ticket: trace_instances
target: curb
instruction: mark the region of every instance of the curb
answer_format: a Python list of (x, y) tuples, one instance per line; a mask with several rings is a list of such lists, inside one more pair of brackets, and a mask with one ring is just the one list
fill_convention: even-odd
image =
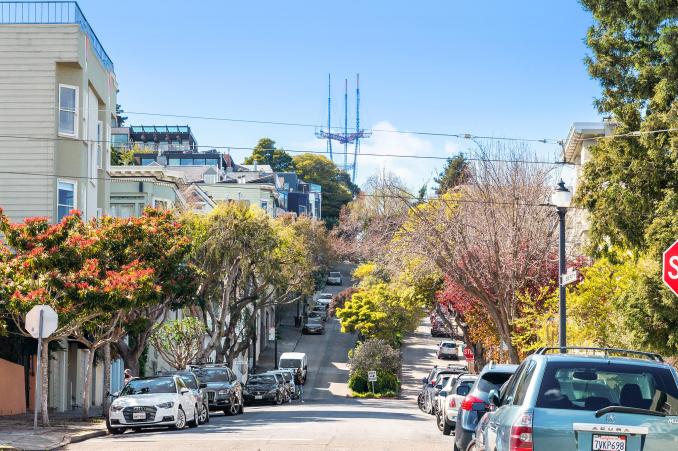
[(85, 441), (92, 438), (102, 437), (108, 435), (108, 432), (105, 428), (100, 430), (96, 430), (74, 435), (68, 439), (68, 443), (77, 443)]

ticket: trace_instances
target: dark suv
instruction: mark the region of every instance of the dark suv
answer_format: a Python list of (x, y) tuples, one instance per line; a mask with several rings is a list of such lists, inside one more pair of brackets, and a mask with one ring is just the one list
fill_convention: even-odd
[(191, 366), (191, 370), (197, 377), (200, 382), (205, 385), (210, 411), (221, 410), (227, 415), (243, 414), (244, 410), (243, 392), (242, 387), (235, 374), (231, 369), (224, 365), (208, 365), (204, 366)]
[(491, 362), (484, 367), (481, 371), (478, 378), (471, 388), (469, 393), (462, 402), (457, 417), (455, 428), (455, 432), (454, 451), (465, 451), (472, 439), (479, 421), (489, 409), (489, 394), (491, 390), (499, 390), (502, 385), (514, 374), (518, 366), (511, 364), (495, 364)]

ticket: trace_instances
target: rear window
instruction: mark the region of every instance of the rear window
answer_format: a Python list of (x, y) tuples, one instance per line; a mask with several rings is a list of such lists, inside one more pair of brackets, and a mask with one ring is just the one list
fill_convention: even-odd
[(513, 373), (501, 372), (489, 372), (484, 374), (478, 379), (476, 389), (484, 393), (488, 393), (494, 389), (499, 390), (502, 385), (511, 377)]
[(329, 275), (331, 277), (341, 277), (341, 273), (339, 272), (330, 272)]
[(669, 369), (640, 365), (597, 362), (574, 363), (570, 362), (551, 362), (546, 368), (537, 399), (537, 407), (561, 409), (596, 411), (605, 407), (618, 405), (663, 412), (669, 415), (678, 415), (678, 388), (672, 373)]
[(446, 343), (442, 343), (442, 345), (441, 346), (445, 348), (457, 348), (456, 343), (448, 342)]
[(279, 367), (286, 368), (301, 368), (301, 360), (299, 359), (281, 359), (279, 363)]

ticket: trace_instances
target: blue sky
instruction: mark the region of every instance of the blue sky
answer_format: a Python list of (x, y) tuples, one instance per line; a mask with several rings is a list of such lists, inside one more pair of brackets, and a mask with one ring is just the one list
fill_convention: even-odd
[[(220, 1), (80, 0), (79, 4), (114, 63), (120, 88), (119, 102), (129, 111), (224, 117), (319, 124), (326, 121), (327, 73), (333, 75), (334, 126), (343, 116), (343, 78), (348, 78), (352, 90), (356, 72), (361, 76), (362, 123), (368, 128), (426, 131), (539, 138), (565, 138), (572, 122), (600, 119), (591, 102), (600, 92), (597, 82), (591, 80), (582, 61), (587, 51), (583, 40), (592, 18), (575, 0), (525, 1), (358, 1), (330, 2), (272, 1), (228, 2)], [(260, 125), (129, 115), (131, 124), (171, 123), (190, 124), (200, 145), (249, 147), (266, 135), (288, 149), (325, 150), (325, 142), (315, 139), (312, 128)], [(361, 146), (365, 152), (446, 156), (475, 147), (467, 140), (377, 132)], [(359, 160), (359, 183), (382, 166), (399, 174), (412, 187), (419, 186), (443, 166), (441, 161), (364, 157)], [(533, 146), (540, 157), (556, 159), (558, 146)], [(237, 162), (249, 152), (233, 151)]]

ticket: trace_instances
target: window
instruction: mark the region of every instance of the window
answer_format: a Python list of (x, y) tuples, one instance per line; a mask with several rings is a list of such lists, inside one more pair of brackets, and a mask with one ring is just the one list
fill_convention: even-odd
[(515, 394), (513, 398), (513, 404), (518, 406), (523, 404), (529, 386), (536, 367), (536, 363), (534, 361), (530, 361), (527, 366), (522, 376), (515, 389)]
[(156, 158), (154, 157), (141, 157), (140, 162), (141, 160), (141, 165), (149, 165), (156, 161)]
[(205, 174), (204, 177), (204, 182), (207, 184), (216, 184), (217, 182), (217, 175), (213, 174)]
[(154, 208), (162, 210), (168, 210), (169, 208), (169, 203), (167, 200), (163, 200), (155, 199), (154, 202)]
[(76, 208), (76, 182), (59, 180), (58, 182), (57, 205), (57, 221), (60, 222), (64, 217), (68, 215), (71, 210)]
[(128, 136), (125, 134), (113, 134), (111, 135), (112, 147), (117, 148), (126, 146), (128, 143)]
[(78, 88), (74, 86), (59, 84), (59, 119), (58, 134), (76, 138), (78, 130)]
[(124, 218), (128, 218), (136, 216), (136, 207), (134, 203), (128, 204), (111, 204), (111, 213), (113, 217)]
[(197, 158), (193, 160), (194, 162), (193, 164), (197, 166), (204, 166), (205, 164), (205, 159), (197, 159)]
[(182, 166), (188, 166), (192, 165), (193, 161), (193, 159), (191, 158), (183, 158), (180, 160)]
[(103, 166), (103, 153), (104, 146), (103, 146), (105, 139), (104, 133), (103, 122), (98, 120), (97, 125), (97, 135), (96, 150), (96, 154), (97, 168), (102, 170)]
[(266, 200), (261, 200), (261, 207), (264, 211), (268, 211), (268, 201)]
[(168, 161), (168, 165), (171, 166), (178, 166), (181, 164), (181, 160), (177, 158), (169, 158)]

